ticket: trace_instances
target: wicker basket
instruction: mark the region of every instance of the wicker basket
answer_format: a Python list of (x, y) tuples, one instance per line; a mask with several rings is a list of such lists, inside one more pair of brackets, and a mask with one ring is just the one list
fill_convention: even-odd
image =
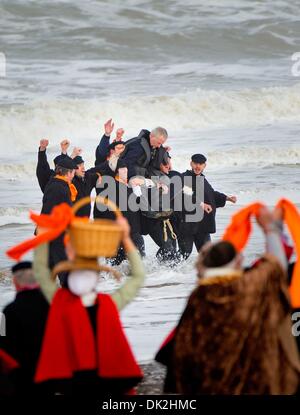
[[(85, 222), (83, 221), (74, 219), (71, 224), (68, 231), (70, 238), (72, 244), (78, 257), (86, 258), (107, 257), (112, 257), (116, 256), (122, 237), (122, 231), (118, 224), (111, 220), (101, 219), (96, 219), (92, 221)], [(98, 196), (97, 198), (86, 197), (82, 199), (73, 206), (73, 213), (75, 214), (80, 208), (93, 200), (107, 205), (115, 214), (117, 218), (122, 216), (122, 214), (116, 205), (109, 200)]]

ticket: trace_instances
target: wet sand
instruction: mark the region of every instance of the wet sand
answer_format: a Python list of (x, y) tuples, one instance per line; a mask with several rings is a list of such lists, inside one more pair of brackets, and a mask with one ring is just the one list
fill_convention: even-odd
[(165, 375), (166, 370), (165, 367), (158, 363), (154, 362), (149, 363), (140, 365), (144, 373), (144, 379), (139, 385), (136, 392), (140, 395), (156, 395), (163, 394), (163, 387)]

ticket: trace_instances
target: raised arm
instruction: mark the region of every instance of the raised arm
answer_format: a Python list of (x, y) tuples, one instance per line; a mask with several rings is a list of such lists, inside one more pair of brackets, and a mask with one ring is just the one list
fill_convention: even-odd
[(279, 217), (280, 213), (278, 208), (273, 214), (266, 209), (262, 209), (257, 219), (257, 222), (263, 231), (265, 235), (266, 245), (266, 253), (271, 254), (277, 258), (282, 266), (284, 270), (287, 270), (288, 265), (286, 257), (281, 239), (281, 234), (283, 226), (280, 218)]
[(99, 144), (96, 149), (95, 156), (95, 165), (98, 165), (105, 161), (106, 161), (107, 158), (109, 153), (108, 147), (110, 143), (110, 137), (112, 132), (114, 128), (114, 124), (110, 118), (104, 125), (104, 130), (105, 132), (101, 139)]
[(51, 277), (51, 273), (48, 265), (49, 247), (49, 243), (45, 243), (38, 246), (34, 251), (34, 257), (33, 266), (34, 274), (35, 278), (48, 302), (51, 303), (52, 300), (57, 289), (58, 289), (56, 284)]
[(45, 188), (49, 180), (55, 171), (51, 170), (49, 164), (47, 160), (46, 150), (49, 143), (50, 142), (46, 139), (42, 139), (41, 141), (40, 139), (40, 144), (38, 154), (38, 161), (36, 169), (36, 174), (41, 191), (44, 193)]

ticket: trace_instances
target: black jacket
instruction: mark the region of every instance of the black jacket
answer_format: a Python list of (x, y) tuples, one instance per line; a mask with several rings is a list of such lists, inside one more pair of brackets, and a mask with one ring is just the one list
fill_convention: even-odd
[(17, 376), (17, 392), (24, 394), (32, 391), (33, 385), (33, 380), (42, 342), (44, 330), (47, 318), (49, 306), (47, 301), (39, 289), (34, 289), (18, 292), (14, 301), (4, 308), (3, 312), (5, 317), (6, 329), (6, 336), (0, 337), (0, 347), (13, 357), (20, 365)]
[[(128, 220), (131, 230), (131, 235), (141, 232), (141, 214), (139, 210), (136, 212), (127, 207), (127, 203), (130, 197), (135, 199), (132, 189), (119, 181), (115, 181), (115, 185), (116, 189), (111, 191), (105, 191), (105, 197), (107, 194), (109, 199), (119, 207), (124, 216)], [(108, 209), (101, 211), (97, 209), (97, 205), (95, 202), (94, 209), (94, 218), (102, 219), (106, 219), (115, 220), (115, 214)], [(99, 194), (101, 194), (101, 189), (97, 189)]]
[(56, 206), (62, 203), (66, 203), (72, 207), (71, 195), (68, 183), (60, 179), (52, 177), (48, 182), (45, 188), (43, 199), (43, 204), (41, 213), (46, 214), (50, 214), (54, 206)]
[(141, 130), (138, 136), (131, 139), (125, 142), (125, 149), (120, 158), (124, 160), (127, 164), (128, 170), (128, 179), (136, 175), (140, 175), (146, 177), (150, 177), (154, 175), (160, 176), (159, 167), (164, 155), (166, 151), (163, 147), (156, 149), (152, 148), (150, 144), (150, 131), (146, 130)]
[(108, 148), (110, 144), (110, 136), (107, 136), (104, 134), (101, 139), (99, 144), (96, 149), (95, 154), (95, 166), (102, 163), (106, 161), (109, 155), (109, 150)]
[[(208, 214), (209, 213), (204, 212), (203, 219), (197, 223), (197, 232), (206, 233), (216, 233), (216, 224), (215, 217), (217, 208), (225, 206), (227, 196), (224, 194), (214, 190), (203, 174), (200, 175), (204, 178), (204, 202), (212, 206), (212, 212)], [(193, 194), (192, 198), (194, 203), (196, 202), (196, 181), (197, 176), (191, 170), (187, 170), (183, 175), (182, 173), (183, 181), (185, 177), (191, 177), (192, 181), (192, 186)], [(187, 214), (192, 214), (187, 212), (183, 211), (183, 221), (188, 227), (195, 228), (195, 222), (187, 222), (186, 219)]]
[[(107, 163), (105, 162), (97, 166), (86, 171), (83, 179), (75, 175), (72, 182), (75, 186), (77, 190), (77, 195), (76, 199), (74, 203), (85, 197), (90, 196), (91, 192), (96, 185), (98, 179), (100, 175), (102, 176), (106, 173), (107, 167)], [(76, 216), (84, 217), (85, 216), (90, 217), (91, 207), (90, 203), (77, 210)]]
[[(68, 183), (63, 181), (63, 180), (52, 177), (49, 181), (45, 188), (43, 200), (43, 204), (41, 213), (46, 214), (50, 214), (53, 208), (58, 205), (62, 203), (66, 203), (70, 206), (72, 206), (71, 195)], [(64, 234), (61, 234), (58, 238), (50, 242), (49, 260), (49, 264), (50, 268), (51, 268), (61, 261), (66, 260), (66, 256), (63, 239), (64, 239)]]
[(46, 151), (40, 151), (39, 149), (38, 156), (38, 161), (36, 169), (36, 174), (41, 191), (44, 193), (45, 188), (47, 184), (51, 177), (53, 177), (55, 173), (50, 167), (48, 162), (47, 159)]
[[(36, 169), (36, 175), (42, 192), (44, 193), (45, 188), (47, 184), (51, 177), (55, 176), (55, 170), (51, 169), (48, 162), (47, 157), (46, 151), (40, 151), (40, 149), (39, 148), (38, 155), (38, 161)], [(61, 153), (60, 157), (62, 158), (67, 157), (67, 154), (65, 154)]]

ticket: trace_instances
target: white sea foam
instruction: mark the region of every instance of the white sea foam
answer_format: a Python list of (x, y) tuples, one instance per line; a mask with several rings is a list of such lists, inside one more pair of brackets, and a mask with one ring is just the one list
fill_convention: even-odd
[(98, 140), (103, 130), (103, 122), (112, 116), (119, 127), (123, 125), (129, 137), (134, 135), (142, 128), (151, 128), (157, 125), (162, 125), (175, 134), (186, 131), (247, 126), (263, 125), (277, 121), (300, 121), (300, 83), (293, 87), (277, 87), (257, 89), (248, 89), (229, 91), (204, 90), (198, 89), (192, 92), (170, 96), (144, 97), (131, 97), (126, 100), (119, 99), (102, 101), (92, 100), (64, 100), (36, 102), (30, 105), (10, 107), (10, 110), (4, 109), (0, 110), (0, 136), (1, 144), (7, 143), (7, 146), (1, 146), (1, 152), (10, 155), (35, 150), (40, 139), (46, 137), (57, 144), (64, 136), (76, 141), (83, 146), (87, 143)]
[[(206, 153), (209, 163), (209, 170), (216, 170), (239, 166), (254, 166), (261, 167), (278, 165), (295, 166), (300, 165), (300, 145), (291, 145), (288, 147), (279, 146), (281, 147), (272, 148), (265, 146), (243, 146), (232, 148), (225, 150), (210, 151)], [(35, 178), (35, 172), (36, 162), (27, 162), (23, 163), (0, 164), (0, 178), (8, 180), (21, 180), (25, 179), (29, 180)], [(188, 147), (180, 152), (176, 151), (172, 155), (172, 163), (174, 169), (182, 172), (186, 170), (189, 166), (191, 152)], [(90, 157), (85, 158), (87, 168), (92, 166), (94, 160)], [(51, 157), (49, 163), (53, 168)]]
[(5, 207), (0, 207), (0, 227), (11, 224), (26, 224), (31, 223), (29, 216), (29, 209), (26, 207), (11, 207), (3, 208)]

